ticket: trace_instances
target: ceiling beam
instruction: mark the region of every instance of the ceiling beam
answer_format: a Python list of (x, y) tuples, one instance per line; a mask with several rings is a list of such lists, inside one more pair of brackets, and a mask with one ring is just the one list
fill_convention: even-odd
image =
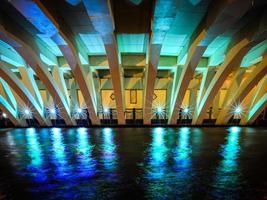
[(143, 111), (143, 123), (146, 124), (151, 124), (151, 119), (153, 115), (152, 106), (153, 102), (154, 90), (157, 73), (157, 71), (160, 55), (162, 44), (150, 44), (149, 46), (148, 55), (149, 53), (148, 63), (145, 74), (144, 96)]

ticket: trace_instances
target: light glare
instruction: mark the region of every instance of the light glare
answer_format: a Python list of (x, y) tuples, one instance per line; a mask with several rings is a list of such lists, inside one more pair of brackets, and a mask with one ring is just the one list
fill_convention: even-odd
[(77, 111), (80, 115), (82, 113), (82, 109), (80, 108), (78, 108)]
[(185, 113), (183, 114), (188, 114), (189, 112), (189, 108), (184, 108), (183, 112)]
[(157, 107), (157, 113), (160, 114), (164, 111), (163, 110), (161, 107)]
[(235, 114), (241, 114), (242, 110), (243, 109), (239, 106), (235, 108)]
[(104, 110), (104, 113), (108, 113), (109, 111), (109, 109), (108, 108), (104, 108), (103, 112)]
[(25, 108), (24, 113), (26, 115), (30, 115), (30, 110), (27, 108)]
[(55, 114), (56, 112), (57, 111), (53, 108), (51, 108), (50, 111), (51, 114)]

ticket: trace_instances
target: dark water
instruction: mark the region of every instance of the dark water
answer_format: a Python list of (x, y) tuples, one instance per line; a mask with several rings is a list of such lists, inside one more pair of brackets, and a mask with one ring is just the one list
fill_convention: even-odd
[(88, 129), (84, 128), (68, 129), (53, 128), (49, 129), (13, 129), (0, 131), (0, 199), (36, 199), (40, 200), (59, 199), (168, 199), (247, 199), (255, 200), (267, 199), (267, 129), (261, 128), (243, 128), (234, 127), (230, 128), (118, 128)]

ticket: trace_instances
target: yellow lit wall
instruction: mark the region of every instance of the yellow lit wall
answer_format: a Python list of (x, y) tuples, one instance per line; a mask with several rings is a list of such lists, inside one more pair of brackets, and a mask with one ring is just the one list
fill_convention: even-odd
[(165, 108), (166, 104), (167, 94), (167, 90), (163, 90), (155, 89), (154, 92), (157, 97), (157, 98), (153, 100), (152, 108), (159, 107), (159, 106)]
[(136, 101), (137, 99), (136, 104), (131, 104), (130, 97), (131, 90), (125, 90), (125, 107), (126, 109), (137, 108), (137, 109), (140, 108), (141, 110), (143, 102), (143, 101), (142, 97), (143, 99), (143, 91), (141, 90), (136, 90), (136, 92), (137, 96)]
[(113, 94), (113, 90), (101, 90), (101, 94), (102, 104), (103, 107), (111, 108), (115, 109), (116, 108), (116, 104), (115, 100), (116, 99), (112, 100), (111, 95)]

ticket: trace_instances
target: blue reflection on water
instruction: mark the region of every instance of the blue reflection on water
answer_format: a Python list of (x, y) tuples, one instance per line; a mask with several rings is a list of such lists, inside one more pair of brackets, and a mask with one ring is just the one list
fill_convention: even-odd
[[(178, 133), (170, 131), (166, 132), (166, 130), (162, 128), (154, 128), (152, 134), (152, 142), (150, 148), (148, 152), (148, 162), (145, 177), (148, 185), (147, 192), (147, 197), (155, 199), (162, 199), (179, 198), (178, 194), (185, 199), (189, 198), (190, 193), (189, 191), (191, 187), (191, 159), (191, 147), (189, 143), (190, 137), (190, 128), (181, 128)], [(176, 144), (168, 140), (175, 140), (174, 136), (178, 136)], [(173, 144), (176, 146), (171, 146)]]
[(52, 137), (52, 161), (55, 166), (56, 166), (56, 171), (54, 175), (56, 177), (54, 178), (67, 179), (70, 174), (70, 167), (67, 162), (66, 157), (65, 150), (65, 146), (63, 141), (63, 137), (60, 128), (52, 128), (51, 139)]
[(93, 147), (89, 142), (87, 130), (86, 128), (80, 128), (78, 129), (77, 138), (77, 142), (78, 158), (80, 165), (78, 166), (79, 176), (84, 177), (90, 177), (94, 175), (95, 173), (95, 161), (92, 157), (92, 153)]
[[(154, 128), (151, 135), (146, 133), (151, 129), (144, 129), (141, 136), (132, 132), (125, 137), (127, 133), (118, 134), (118, 129), (88, 129), (84, 128), (74, 129), (61, 129), (57, 128), (47, 129), (17, 129), (3, 136), (3, 140), (0, 140), (0, 149), (13, 166), (14, 172), (25, 180), (25, 188), (36, 194), (41, 199), (110, 199), (133, 192), (143, 190), (139, 197), (142, 198), (145, 192), (145, 197), (152, 199), (192, 199), (200, 192), (202, 196), (212, 199), (237, 199), (244, 182), (244, 175), (241, 176), (241, 167), (246, 167), (238, 162), (240, 154), (240, 128), (236, 127), (229, 128), (225, 143), (220, 146), (220, 160), (211, 173), (209, 169), (204, 169), (202, 163), (207, 161), (209, 166), (214, 167), (214, 157), (218, 157), (216, 149), (224, 134), (203, 134), (199, 131), (196, 138), (196, 130), (185, 127), (178, 129)], [(133, 141), (131, 137), (140, 137), (142, 146), (132, 145)], [(194, 147), (194, 153), (192, 157), (192, 147)], [(127, 166), (129, 170), (124, 170)]]
[(46, 181), (47, 178), (45, 170), (43, 167), (43, 155), (38, 138), (36, 132), (36, 131), (34, 128), (30, 128), (26, 130), (26, 138), (27, 146), (28, 152), (27, 150), (28, 155), (30, 158), (30, 162), (28, 166), (28, 169), (33, 177), (34, 177), (35, 181), (40, 182)]
[(162, 128), (155, 128), (154, 130), (153, 128), (152, 138), (151, 151), (150, 149), (151, 155), (149, 162), (150, 169), (148, 174), (149, 178), (153, 179), (157, 179), (162, 177), (163, 176), (166, 169), (165, 167), (166, 163), (167, 150), (168, 150), (165, 144), (164, 137), (164, 129)]
[(37, 168), (41, 166), (42, 164), (42, 153), (41, 151), (39, 141), (38, 143), (36, 133), (34, 128), (28, 128), (26, 132), (26, 137), (28, 150), (28, 154), (31, 158), (31, 162), (30, 166), (34, 167), (32, 168)]
[(163, 198), (166, 194), (167, 196), (167, 190), (168, 184), (166, 176), (167, 176), (166, 167), (167, 152), (168, 150), (165, 143), (164, 138), (164, 129), (162, 128), (154, 128), (152, 131), (152, 142), (150, 146), (150, 148), (148, 152), (148, 162), (147, 164), (145, 178), (147, 182), (147, 197), (150, 198), (156, 199), (157, 198)]
[(176, 150), (174, 159), (175, 161), (176, 170), (182, 173), (180, 174), (182, 175), (187, 175), (184, 173), (188, 172), (189, 168), (191, 164), (191, 147), (189, 143), (190, 135), (190, 129), (188, 128), (182, 128), (179, 133), (179, 138), (178, 147)]
[(174, 159), (175, 183), (175, 188), (177, 192), (176, 194), (179, 195), (185, 199), (191, 198), (191, 194), (190, 191), (192, 187), (192, 175), (193, 177), (191, 158), (192, 148), (190, 144), (190, 129), (186, 127), (184, 127), (179, 130), (178, 137), (178, 145), (176, 149), (175, 148)]
[(240, 128), (238, 127), (230, 127), (232, 128), (228, 129), (229, 133), (227, 137), (227, 139), (226, 144), (221, 147), (221, 153), (220, 153), (223, 159), (222, 160), (219, 165), (216, 172), (215, 179), (213, 186), (214, 187), (213, 196), (215, 196), (217, 200), (218, 199), (222, 198), (223, 199), (234, 199), (237, 194), (235, 191), (238, 190), (238, 185), (240, 176), (240, 172), (238, 162), (240, 151), (239, 139), (240, 135)]
[(107, 169), (108, 174), (106, 174), (106, 176), (111, 177), (116, 175), (115, 172), (115, 171), (117, 167), (117, 163), (118, 159), (117, 158), (117, 154), (116, 149), (117, 147), (114, 141), (114, 135), (111, 128), (104, 128), (103, 131), (103, 142), (101, 146), (102, 152), (102, 157), (101, 161), (106, 171)]

